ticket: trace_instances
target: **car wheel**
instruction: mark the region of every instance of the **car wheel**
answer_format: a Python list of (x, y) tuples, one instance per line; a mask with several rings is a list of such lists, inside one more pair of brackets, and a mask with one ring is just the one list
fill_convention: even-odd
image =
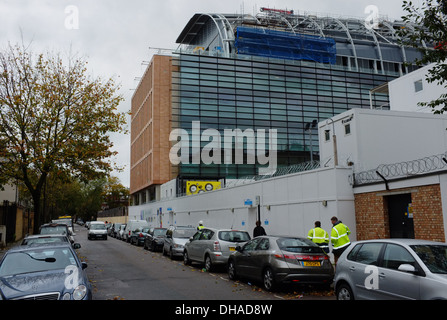
[(187, 266), (191, 264), (191, 260), (189, 258), (187, 251), (185, 251), (183, 255), (183, 261), (184, 265), (188, 265)]
[(274, 276), (274, 274), (271, 268), (266, 268), (263, 273), (263, 284), (264, 288), (268, 291), (272, 291), (274, 290), (276, 286)]
[(238, 277), (237, 276), (235, 264), (233, 260), (230, 260), (228, 264), (228, 276), (230, 280), (237, 280)]
[(206, 255), (205, 260), (205, 268), (207, 272), (211, 272), (213, 269), (213, 265), (211, 259), (209, 255)]
[(354, 296), (352, 290), (348, 284), (347, 283), (343, 283), (336, 287), (336, 296), (337, 300), (354, 300)]

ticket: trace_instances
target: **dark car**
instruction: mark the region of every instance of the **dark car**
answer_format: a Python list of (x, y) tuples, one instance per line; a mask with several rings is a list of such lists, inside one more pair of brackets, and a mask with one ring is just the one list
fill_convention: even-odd
[(129, 240), (130, 243), (135, 245), (140, 246), (144, 245), (145, 238), (149, 229), (150, 228), (145, 228), (141, 229), (137, 229), (131, 232), (131, 234)]
[(85, 271), (87, 264), (80, 261), (73, 249), (69, 244), (42, 244), (38, 245), (18, 246), (7, 251), (0, 262), (0, 299), (11, 300), (92, 300), (92, 290)]
[(49, 224), (45, 224), (40, 227), (40, 234), (46, 234), (44, 235), (51, 234), (61, 234), (66, 235), (69, 239), (72, 244), (74, 241), (74, 239), (71, 233), (67, 224), (55, 223), (47, 223)]
[(328, 257), (320, 247), (311, 241), (305, 238), (284, 236), (260, 236), (249, 241), (242, 247), (236, 247), (237, 251), (230, 256), (228, 262), (228, 275), (231, 280), (235, 280), (238, 278), (245, 278), (262, 282), (264, 287), (268, 291), (273, 291), (278, 285), (287, 283), (304, 284), (318, 284), (328, 286), (332, 283), (334, 275), (334, 269)]
[(152, 251), (161, 251), (164, 243), (164, 238), (166, 234), (167, 228), (156, 228), (152, 227), (146, 235), (144, 242), (144, 249), (148, 249)]

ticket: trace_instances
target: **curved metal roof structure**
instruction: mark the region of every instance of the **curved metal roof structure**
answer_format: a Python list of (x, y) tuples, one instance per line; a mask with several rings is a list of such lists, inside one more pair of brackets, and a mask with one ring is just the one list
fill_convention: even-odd
[(416, 49), (401, 46), (396, 31), (402, 28), (412, 28), (402, 21), (389, 21), (381, 18), (376, 28), (368, 28), (364, 19), (352, 18), (341, 18), (308, 14), (294, 14), (292, 10), (285, 13), (275, 10), (260, 13), (255, 16), (247, 14), (210, 14), (198, 13), (193, 16), (182, 31), (177, 40), (180, 52), (196, 52), (212, 54), (211, 52), (217, 50), (220, 56), (229, 57), (237, 53), (234, 44), (236, 40), (236, 31), (239, 26), (272, 29), (289, 33), (310, 35), (334, 39), (337, 47), (337, 55), (353, 57), (357, 68), (359, 59), (373, 59), (379, 61), (379, 67), (383, 68), (383, 63), (387, 61), (392, 62), (412, 62), (419, 55)]

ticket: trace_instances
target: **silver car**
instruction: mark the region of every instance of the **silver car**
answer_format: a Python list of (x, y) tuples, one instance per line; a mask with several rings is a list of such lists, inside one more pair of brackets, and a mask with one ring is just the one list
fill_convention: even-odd
[(196, 233), (185, 245), (183, 255), (185, 265), (189, 265), (192, 261), (196, 262), (203, 263), (207, 271), (211, 271), (215, 265), (226, 265), (229, 257), (231, 253), (236, 251), (236, 247), (239, 245), (241, 246), (251, 239), (248, 231), (243, 231), (224, 229), (204, 228)]
[(305, 238), (285, 236), (259, 236), (247, 242), (243, 247), (236, 247), (237, 252), (230, 255), (228, 262), (228, 275), (231, 280), (235, 280), (239, 278), (246, 278), (261, 282), (267, 291), (273, 291), (281, 284), (316, 284), (329, 287), (332, 282), (334, 274), (334, 269), (328, 257), (320, 247), (311, 241)]
[(380, 300), (397, 299), (415, 299), (419, 300), (440, 299), (447, 299), (447, 243), (408, 239), (381, 239), (355, 242), (340, 256), (336, 267), (335, 284), (335, 292), (338, 300), (370, 299)]
[(184, 246), (186, 242), (190, 239), (190, 237), (194, 235), (197, 230), (195, 227), (189, 226), (170, 226), (167, 230), (166, 235), (164, 238), (164, 243), (162, 249), (163, 255), (169, 255), (172, 260), (176, 257), (183, 257)]

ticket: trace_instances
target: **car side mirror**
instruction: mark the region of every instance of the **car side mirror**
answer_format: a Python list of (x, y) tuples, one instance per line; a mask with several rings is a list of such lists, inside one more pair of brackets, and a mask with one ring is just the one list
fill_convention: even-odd
[(398, 268), (399, 271), (401, 271), (409, 273), (416, 273), (417, 271), (415, 267), (409, 264), (401, 264)]
[(83, 270), (87, 268), (87, 266), (88, 266), (86, 262), (81, 262), (81, 266)]
[(80, 249), (81, 248), (81, 244), (77, 243), (73, 243), (72, 247), (75, 249)]

